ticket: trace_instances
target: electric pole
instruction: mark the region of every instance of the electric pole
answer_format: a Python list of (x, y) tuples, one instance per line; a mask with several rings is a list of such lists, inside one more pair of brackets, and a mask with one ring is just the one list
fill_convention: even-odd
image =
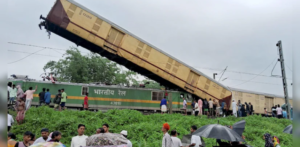
[(277, 41), (279, 42), (275, 45), (278, 47), (280, 59), (279, 57), (278, 61), (280, 61), (281, 67), (282, 78), (283, 84), (284, 95), (287, 111), (287, 118), (290, 119), (290, 107), (289, 103), (288, 90), (288, 86), (286, 80), (286, 75), (284, 63), (284, 58), (282, 49), (282, 45), (281, 41)]

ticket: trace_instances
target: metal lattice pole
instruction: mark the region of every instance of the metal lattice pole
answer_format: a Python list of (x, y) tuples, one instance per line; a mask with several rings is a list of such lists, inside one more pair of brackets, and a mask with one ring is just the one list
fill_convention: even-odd
[(289, 102), (288, 91), (288, 87), (286, 79), (286, 75), (284, 62), (284, 58), (282, 49), (282, 45), (281, 41), (277, 41), (279, 42), (275, 45), (278, 47), (280, 59), (279, 57), (278, 61), (280, 61), (281, 67), (282, 78), (283, 84), (284, 96), (287, 109), (287, 118), (290, 119), (290, 107)]

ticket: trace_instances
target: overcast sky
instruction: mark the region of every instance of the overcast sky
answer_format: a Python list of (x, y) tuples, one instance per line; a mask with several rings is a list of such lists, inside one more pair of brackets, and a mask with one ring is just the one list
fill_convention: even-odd
[[(200, 1), (194, 0), (187, 1), (181, 0), (129, 0), (125, 1), (117, 0), (103, 0), (99, 1), (91, 0), (75, 0), (86, 7), (157, 47), (211, 77), (214, 72), (219, 73), (227, 66), (229, 66), (220, 81), (226, 86), (249, 90), (281, 95), (283, 96), (282, 79), (269, 77), (278, 57), (279, 57), (276, 44), (280, 40), (282, 40), (286, 67), (286, 72), (288, 79), (288, 84), (290, 85), (292, 81), (292, 57), (295, 41), (294, 30), (299, 23), (299, 19), (295, 19), (299, 12), (296, 8), (300, 3), (296, 1), (268, 0), (234, 0), (218, 1), (204, 0)], [(56, 50), (44, 49), (32, 47), (9, 44), (11, 42), (43, 46), (62, 49), (68, 49), (73, 43), (59, 36), (52, 34), (49, 40), (46, 31), (38, 29), (39, 19), (40, 15), (46, 16), (56, 0), (49, 0), (45, 1), (37, 0), (0, 1), (0, 10), (2, 19), (1, 28), (3, 29), (0, 35), (0, 47), (4, 50), (8, 50), (8, 67), (7, 69), (8, 75), (15, 74), (27, 75), (31, 78), (38, 79), (43, 72), (43, 67), (48, 61), (53, 60), (57, 61), (62, 58), (63, 50)], [(274, 70), (273, 74), (277, 75), (281, 75), (279, 61)], [(234, 71), (265, 75), (267, 76), (258, 76), (233, 72)], [(88, 53), (88, 49), (80, 48), (83, 53)], [(292, 87), (289, 86), (289, 94), (292, 95)], [(26, 58), (23, 58), (34, 52), (38, 52)], [(215, 79), (220, 79), (220, 73)], [(219, 69), (214, 71), (209, 69)], [(11, 63), (15, 61), (19, 62)]]

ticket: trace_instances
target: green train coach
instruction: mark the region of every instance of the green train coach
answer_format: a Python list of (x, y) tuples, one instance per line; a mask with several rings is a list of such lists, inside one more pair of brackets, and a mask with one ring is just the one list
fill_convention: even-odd
[[(59, 89), (64, 89), (68, 96), (67, 97), (66, 107), (73, 109), (81, 109), (83, 105), (84, 98), (87, 91), (89, 94), (88, 100), (89, 106), (89, 110), (100, 110), (104, 111), (110, 109), (133, 109), (135, 110), (153, 112), (160, 111), (160, 103), (161, 99), (165, 96), (166, 92), (165, 90), (156, 89), (140, 88), (119, 86), (113, 85), (85, 84), (79, 83), (57, 82), (54, 84), (49, 81), (42, 81), (11, 79), (9, 81), (16, 85), (20, 85), (24, 91), (24, 92), (30, 88), (28, 87), (33, 87), (38, 86), (37, 90), (34, 94), (34, 97), (32, 102), (32, 106), (36, 106), (39, 105), (39, 94), (42, 90), (44, 88), (48, 89), (51, 94), (51, 102), (50, 106), (54, 106), (53, 100)], [(187, 98), (188, 110), (192, 111), (191, 104), (191, 96), (189, 93), (176, 91), (169, 91), (168, 89), (167, 93), (168, 107), (169, 111), (176, 112), (180, 112), (183, 106), (183, 101), (181, 95)]]

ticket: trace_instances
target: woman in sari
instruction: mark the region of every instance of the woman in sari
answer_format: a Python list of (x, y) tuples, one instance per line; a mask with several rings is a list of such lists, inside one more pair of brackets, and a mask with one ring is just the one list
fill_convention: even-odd
[(20, 85), (18, 85), (16, 86), (17, 90), (17, 99), (23, 99), (24, 95), (24, 91), (22, 89)]
[(16, 118), (18, 125), (22, 124), (25, 117), (25, 111), (26, 113), (25, 109), (25, 105), (24, 101), (21, 100), (23, 99), (18, 99), (17, 114)]

